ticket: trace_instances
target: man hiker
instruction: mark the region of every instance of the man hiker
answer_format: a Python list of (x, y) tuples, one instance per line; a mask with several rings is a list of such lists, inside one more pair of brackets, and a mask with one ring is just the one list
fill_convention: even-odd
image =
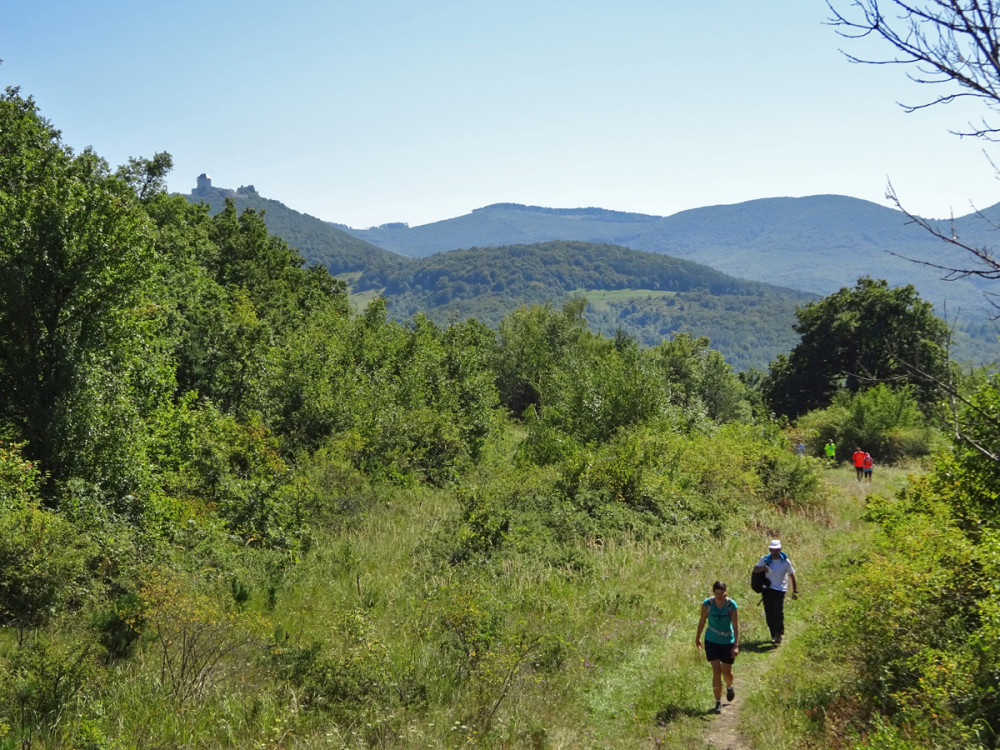
[(835, 465), (836, 461), (836, 445), (831, 437), (826, 444), (824, 448), (827, 459), (830, 465)]
[(754, 572), (766, 571), (769, 587), (764, 588), (762, 595), (765, 617), (771, 636), (772, 644), (777, 645), (781, 643), (784, 632), (784, 602), (789, 579), (792, 585), (793, 598), (797, 598), (797, 586), (794, 567), (782, 549), (780, 540), (775, 539), (770, 542), (768, 554), (762, 557), (754, 568)]

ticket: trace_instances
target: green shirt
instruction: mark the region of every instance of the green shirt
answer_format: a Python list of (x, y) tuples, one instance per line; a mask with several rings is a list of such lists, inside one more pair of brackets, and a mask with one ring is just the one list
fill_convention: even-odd
[(714, 597), (710, 597), (702, 603), (707, 609), (707, 629), (704, 640), (719, 644), (730, 644), (735, 642), (735, 634), (730, 613), (738, 609), (736, 602), (728, 597), (722, 607), (716, 606)]

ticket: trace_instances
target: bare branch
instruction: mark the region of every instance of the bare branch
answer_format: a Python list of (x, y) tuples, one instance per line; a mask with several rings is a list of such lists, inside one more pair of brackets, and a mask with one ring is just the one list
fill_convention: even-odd
[[(838, 34), (849, 39), (879, 37), (897, 52), (890, 58), (872, 59), (843, 52), (852, 63), (880, 65), (903, 65), (911, 68), (908, 77), (916, 83), (951, 86), (958, 89), (941, 94), (924, 103), (900, 105), (909, 112), (969, 97), (982, 99), (994, 113), (1000, 112), (1000, 35), (997, 28), (1000, 17), (1000, 3), (993, 0), (971, 0), (961, 3), (954, 0), (927, 0), (917, 3), (900, 0), (853, 0), (848, 4), (849, 12), (841, 12), (835, 6), (835, 0), (826, 0), (831, 14), (827, 23), (838, 28)], [(1000, 131), (984, 117), (980, 126), (969, 123), (969, 129), (955, 134), (993, 140)], [(888, 16), (882, 8), (886, 8), (893, 14)]]

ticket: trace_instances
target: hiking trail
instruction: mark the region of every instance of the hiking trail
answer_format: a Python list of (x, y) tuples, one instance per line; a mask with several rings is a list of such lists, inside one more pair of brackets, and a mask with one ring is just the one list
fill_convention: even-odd
[[(786, 646), (772, 647), (766, 630), (762, 633), (744, 633), (750, 636), (742, 643), (741, 652), (734, 664), (734, 683), (736, 694), (732, 703), (723, 698), (721, 714), (707, 716), (707, 725), (704, 735), (705, 750), (756, 750), (739, 732), (741, 725), (740, 714), (743, 701), (750, 692), (749, 686), (760, 684), (764, 676), (771, 667), (771, 654)], [(831, 490), (846, 498), (863, 503), (865, 498), (872, 490), (871, 485), (850, 483), (839, 487), (826, 476), (823, 480)], [(794, 626), (786, 633), (785, 642), (794, 636)], [(759, 599), (755, 598), (752, 606), (756, 606)]]

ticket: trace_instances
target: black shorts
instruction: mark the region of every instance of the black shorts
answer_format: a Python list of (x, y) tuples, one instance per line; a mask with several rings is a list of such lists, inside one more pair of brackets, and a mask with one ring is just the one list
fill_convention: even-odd
[(716, 643), (706, 640), (704, 646), (706, 657), (709, 662), (719, 660), (727, 664), (733, 664), (734, 660), (732, 653), (734, 643), (722, 644)]

